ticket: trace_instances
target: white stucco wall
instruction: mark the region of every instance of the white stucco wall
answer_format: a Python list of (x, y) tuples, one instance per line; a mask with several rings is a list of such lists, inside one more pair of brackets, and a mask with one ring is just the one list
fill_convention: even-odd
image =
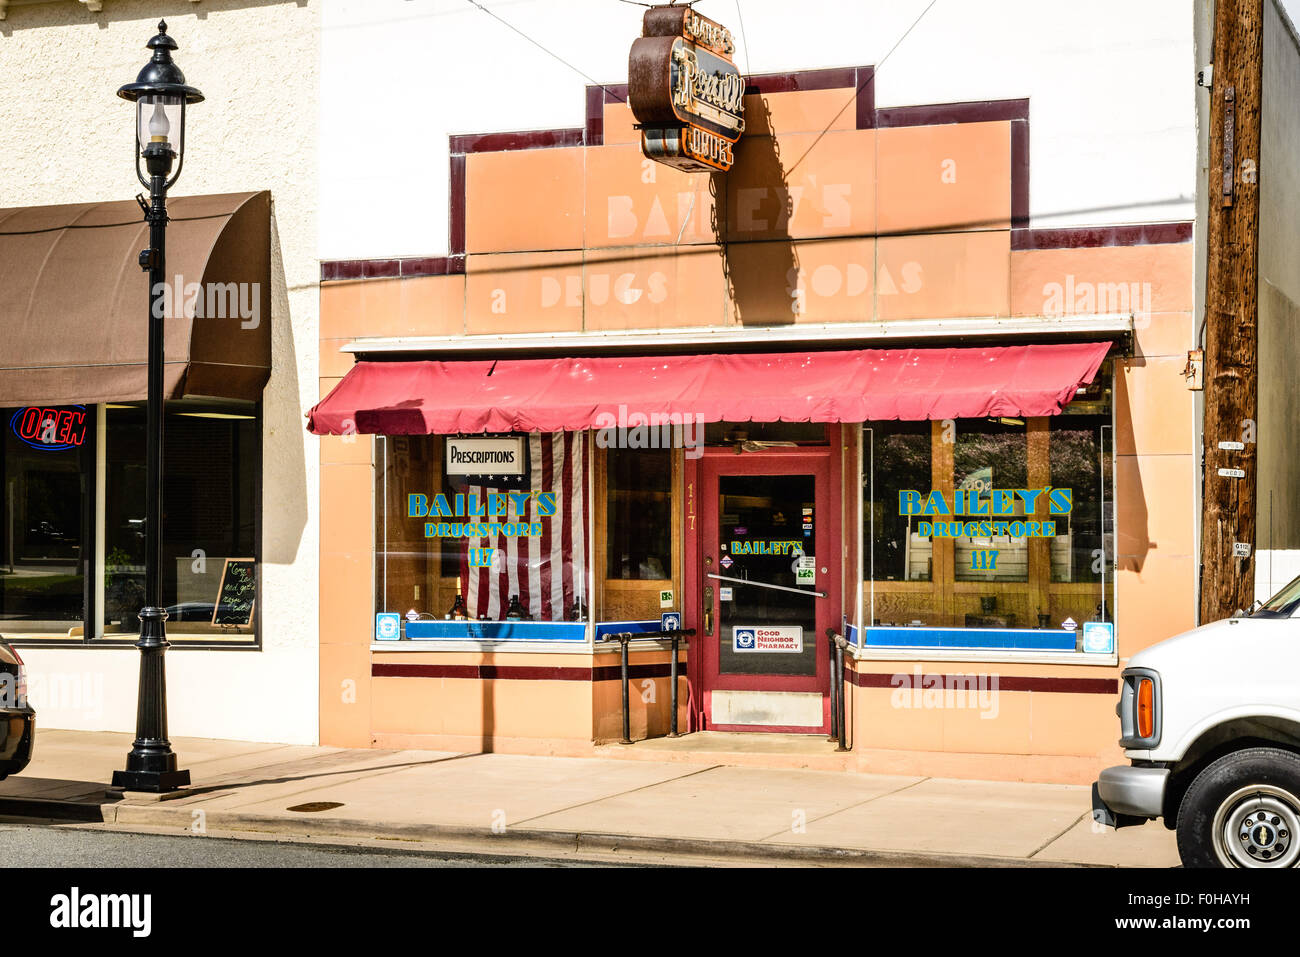
[[(728, 26), (736, 37), (740, 70), (758, 73), (877, 64), (876, 99), (879, 106), (1030, 97), (1031, 211), (1034, 226), (1192, 220), (1196, 162), (1193, 9), (1190, 0), (1096, 0), (1087, 4), (1027, 0), (940, 0), (922, 17), (929, 0), (739, 0), (702, 0), (695, 8)], [(587, 83), (626, 83), (628, 50), (639, 33), (643, 8), (614, 0), (481, 0), (519, 33), (464, 0), (323, 0), (322, 115), (320, 252), (324, 259), (447, 254), (448, 134), (582, 126)], [(385, 93), (362, 80), (378, 73), (385, 77)]]
[[(262, 651), (196, 651), (174, 646), (167, 656), (170, 734), (309, 744), (317, 740), (318, 706), (317, 574), (318, 554), (318, 449), (303, 428), (303, 413), (318, 397), (318, 261), (316, 255), (320, 9), (319, 0), (205, 0), (195, 5), (132, 0), (108, 0), (99, 15), (72, 1), (11, 6), (0, 26), (0, 207), (127, 199), (139, 192), (130, 154), (134, 108), (114, 95), (120, 84), (131, 81), (150, 54), (144, 47), (163, 12), (180, 47), (175, 59), (208, 99), (189, 111), (184, 171), (174, 195), (270, 190), (273, 198), (273, 373), (264, 394)], [(139, 652), (132, 649), (24, 650), (41, 727), (132, 731), (134, 727)]]

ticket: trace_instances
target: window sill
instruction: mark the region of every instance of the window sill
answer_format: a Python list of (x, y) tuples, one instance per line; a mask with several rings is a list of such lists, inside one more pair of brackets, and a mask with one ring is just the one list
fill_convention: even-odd
[(1071, 666), (1115, 667), (1118, 663), (1117, 655), (1111, 655), (1070, 651), (1038, 651), (1022, 649), (959, 649), (939, 647), (892, 648), (873, 646), (862, 648), (851, 646), (854, 660), (860, 661), (966, 662), (1042, 664), (1053, 664)]
[(408, 639), (384, 641), (372, 641), (370, 649), (373, 653), (488, 652), (574, 654), (590, 654), (593, 649), (587, 642), (570, 640), (482, 639)]
[[(18, 634), (0, 632), (0, 639), (19, 648), (62, 649), (90, 649), (94, 648), (116, 650), (135, 648), (139, 639), (138, 635), (127, 634), (85, 638), (78, 636), (70, 637), (59, 633), (43, 634), (34, 633)], [(169, 650), (261, 650), (260, 642), (250, 636), (238, 641), (222, 639), (216, 636), (199, 638), (168, 635)]]
[[(497, 640), (451, 639), (405, 639), (398, 641), (373, 641), (369, 648), (374, 653), (389, 652), (404, 653), (487, 652), (573, 654), (620, 654), (620, 642), (612, 640), (591, 643), (561, 640), (523, 640), (519, 639)], [(629, 646), (636, 651), (656, 650), (671, 651), (671, 642), (666, 639), (632, 639)], [(679, 642), (679, 651), (686, 651), (689, 640), (683, 637)]]

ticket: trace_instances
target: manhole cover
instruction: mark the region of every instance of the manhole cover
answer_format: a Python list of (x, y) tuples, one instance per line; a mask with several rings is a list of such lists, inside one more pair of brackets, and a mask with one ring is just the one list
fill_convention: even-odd
[(342, 802), (335, 802), (321, 801), (319, 802), (310, 802), (294, 806), (287, 808), (288, 811), (305, 813), (320, 812), (335, 809), (343, 806)]

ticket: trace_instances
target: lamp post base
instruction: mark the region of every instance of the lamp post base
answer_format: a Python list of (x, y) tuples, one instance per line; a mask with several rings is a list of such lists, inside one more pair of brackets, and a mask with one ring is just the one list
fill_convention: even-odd
[(164, 656), (169, 644), (166, 640), (165, 624), (168, 614), (165, 608), (151, 605), (140, 610), (141, 637), (136, 646), (140, 652), (139, 698), (137, 707), (136, 738), (126, 760), (126, 768), (113, 773), (112, 786), (134, 791), (157, 793), (173, 791), (190, 784), (190, 771), (177, 768), (178, 760), (167, 737), (166, 690)]
[(113, 772), (112, 787), (126, 790), (153, 793), (166, 793), (190, 785), (190, 774), (189, 770), (151, 771), (118, 771)]

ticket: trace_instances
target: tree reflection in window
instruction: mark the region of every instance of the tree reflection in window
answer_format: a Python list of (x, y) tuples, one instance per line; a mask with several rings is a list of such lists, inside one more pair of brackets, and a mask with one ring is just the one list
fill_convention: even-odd
[[(989, 500), (989, 489), (1019, 489), (1027, 487), (1028, 444), (1025, 421), (1018, 419), (1005, 418), (997, 420), (964, 420), (958, 425), (954, 450), (954, 488), (980, 491), (982, 500)], [(1028, 547), (1026, 538), (975, 538), (963, 536), (955, 540), (954, 575), (955, 581), (1028, 581)], [(996, 569), (972, 568), (971, 552), (979, 549), (994, 549), (998, 551)], [(1023, 517), (1023, 502), (1016, 498), (1017, 517)]]
[[(932, 576), (929, 563), (908, 562), (909, 518), (898, 513), (899, 491), (911, 489), (924, 493), (931, 488), (932, 430), (930, 422), (874, 423), (867, 428), (865, 453), (869, 456), (869, 467), (864, 470), (864, 540), (872, 543), (872, 561), (867, 571), (868, 576), (880, 581), (903, 580), (929, 580)], [(872, 494), (872, 475), (874, 471), (874, 502)]]
[[(1052, 485), (1072, 487), (1073, 511), (1058, 523), (1058, 535), (1051, 552), (1052, 582), (1094, 582), (1102, 580), (1104, 555), (1109, 554), (1109, 548), (1103, 546), (1102, 470), (1102, 428), (1109, 425), (1109, 416), (1079, 416), (1055, 417), (1050, 423), (1049, 465)], [(1110, 495), (1106, 495), (1106, 512), (1111, 510)]]

